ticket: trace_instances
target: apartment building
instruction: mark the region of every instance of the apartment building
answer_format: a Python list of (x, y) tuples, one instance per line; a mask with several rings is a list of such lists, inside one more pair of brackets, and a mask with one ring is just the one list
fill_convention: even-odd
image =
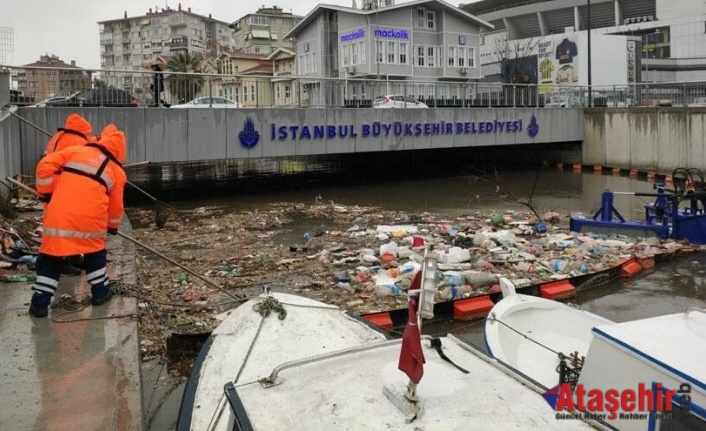
[(230, 25), (233, 30), (235, 49), (242, 52), (268, 55), (280, 48), (293, 49), (294, 45), (293, 40), (286, 40), (285, 35), (303, 18), (289, 13), (276, 6), (268, 7), (263, 6), (254, 13), (246, 15)]
[(211, 15), (205, 16), (192, 12), (190, 8), (182, 8), (180, 2), (176, 10), (169, 7), (158, 9), (150, 9), (145, 15), (129, 17), (126, 11), (123, 18), (98, 22), (100, 29), (101, 68), (117, 73), (104, 73), (104, 79), (110, 84), (131, 92), (142, 102), (152, 97), (148, 88), (152, 81), (148, 75), (124, 72), (148, 71), (148, 65), (162, 56), (174, 56), (181, 53), (198, 54), (215, 58), (222, 52), (233, 47), (233, 38), (229, 23), (214, 19)]
[[(342, 104), (349, 99), (371, 100), (394, 91), (417, 99), (450, 98), (467, 99), (459, 83), (480, 79), (479, 54), (481, 29), (492, 30), (492, 25), (446, 2), (437, 0), (419, 0), (395, 5), (393, 0), (364, 0), (360, 9), (321, 4), (304, 17), (285, 37), (296, 38), (296, 53), (297, 73), (309, 94), (311, 104), (328, 106)], [(365, 81), (371, 78), (395, 81), (395, 85), (371, 85)], [(328, 78), (342, 78), (349, 81), (345, 86), (321, 80)]]
[(13, 80), (16, 84), (18, 91), (37, 102), (56, 96), (68, 96), (74, 93), (91, 87), (91, 72), (76, 66), (74, 59), (68, 64), (55, 55), (41, 55), (39, 61), (24, 65), (27, 69), (21, 68), (17, 70)]

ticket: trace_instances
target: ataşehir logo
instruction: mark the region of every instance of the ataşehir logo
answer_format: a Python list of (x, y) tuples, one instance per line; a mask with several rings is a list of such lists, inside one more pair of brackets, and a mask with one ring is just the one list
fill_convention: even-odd
[[(665, 388), (661, 383), (653, 383), (649, 385), (639, 383), (637, 389), (610, 389), (606, 390), (594, 389), (586, 390), (582, 384), (578, 384), (574, 390), (569, 383), (564, 383), (544, 392), (543, 397), (555, 411), (591, 418), (602, 419), (645, 419), (649, 415), (662, 414), (671, 412), (673, 399), (686, 409), (691, 401), (691, 386), (687, 383), (680, 384), (678, 391)], [(564, 418), (557, 413), (557, 418)]]
[(260, 136), (259, 132), (255, 129), (254, 124), (250, 117), (247, 117), (244, 126), (244, 130), (240, 131), (238, 136), (240, 143), (243, 147), (248, 149), (252, 148), (258, 144)]

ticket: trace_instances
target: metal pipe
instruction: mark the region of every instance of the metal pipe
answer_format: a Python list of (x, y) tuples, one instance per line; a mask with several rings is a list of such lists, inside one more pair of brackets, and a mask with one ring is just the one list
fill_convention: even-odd
[[(36, 125), (28, 120), (27, 120), (13, 112), (10, 112), (10, 114), (16, 117), (49, 137), (53, 136), (49, 132)], [(154, 202), (158, 202), (159, 200), (128, 180), (127, 184), (134, 188), (149, 198)], [(131, 165), (130, 167), (138, 165), (143, 164), (149, 163), (149, 161), (145, 162), (138, 162)]]
[[(232, 298), (239, 301), (244, 299), (228, 291), (227, 290), (182, 264), (179, 263), (145, 244), (119, 231), (116, 233), (121, 237), (135, 244), (140, 246), (187, 272), (198, 278), (211, 286), (216, 288)], [(42, 198), (45, 197), (35, 189), (15, 180), (10, 177), (6, 177), (6, 180), (39, 197)]]

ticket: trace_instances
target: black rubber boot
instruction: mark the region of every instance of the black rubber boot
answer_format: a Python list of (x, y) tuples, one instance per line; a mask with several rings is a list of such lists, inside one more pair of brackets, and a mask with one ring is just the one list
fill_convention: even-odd
[(107, 293), (100, 296), (96, 295), (92, 295), (91, 303), (95, 306), (99, 306), (112, 299), (113, 294), (112, 289), (108, 286)]
[(32, 298), (29, 310), (29, 314), (37, 318), (43, 318), (48, 316), (48, 309), (51, 302), (51, 296), (45, 295), (35, 294)]

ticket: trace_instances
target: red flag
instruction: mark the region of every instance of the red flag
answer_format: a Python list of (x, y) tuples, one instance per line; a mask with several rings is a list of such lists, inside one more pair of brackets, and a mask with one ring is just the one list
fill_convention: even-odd
[[(421, 379), (423, 375), (423, 365), (425, 362), (421, 344), (421, 337), (417, 321), (417, 305), (418, 297), (413, 297), (409, 296), (408, 318), (408, 322), (404, 330), (398, 368), (406, 374), (407, 374), (411, 381), (417, 384)], [(421, 289), (421, 275), (422, 271), (419, 271), (408, 290)]]

